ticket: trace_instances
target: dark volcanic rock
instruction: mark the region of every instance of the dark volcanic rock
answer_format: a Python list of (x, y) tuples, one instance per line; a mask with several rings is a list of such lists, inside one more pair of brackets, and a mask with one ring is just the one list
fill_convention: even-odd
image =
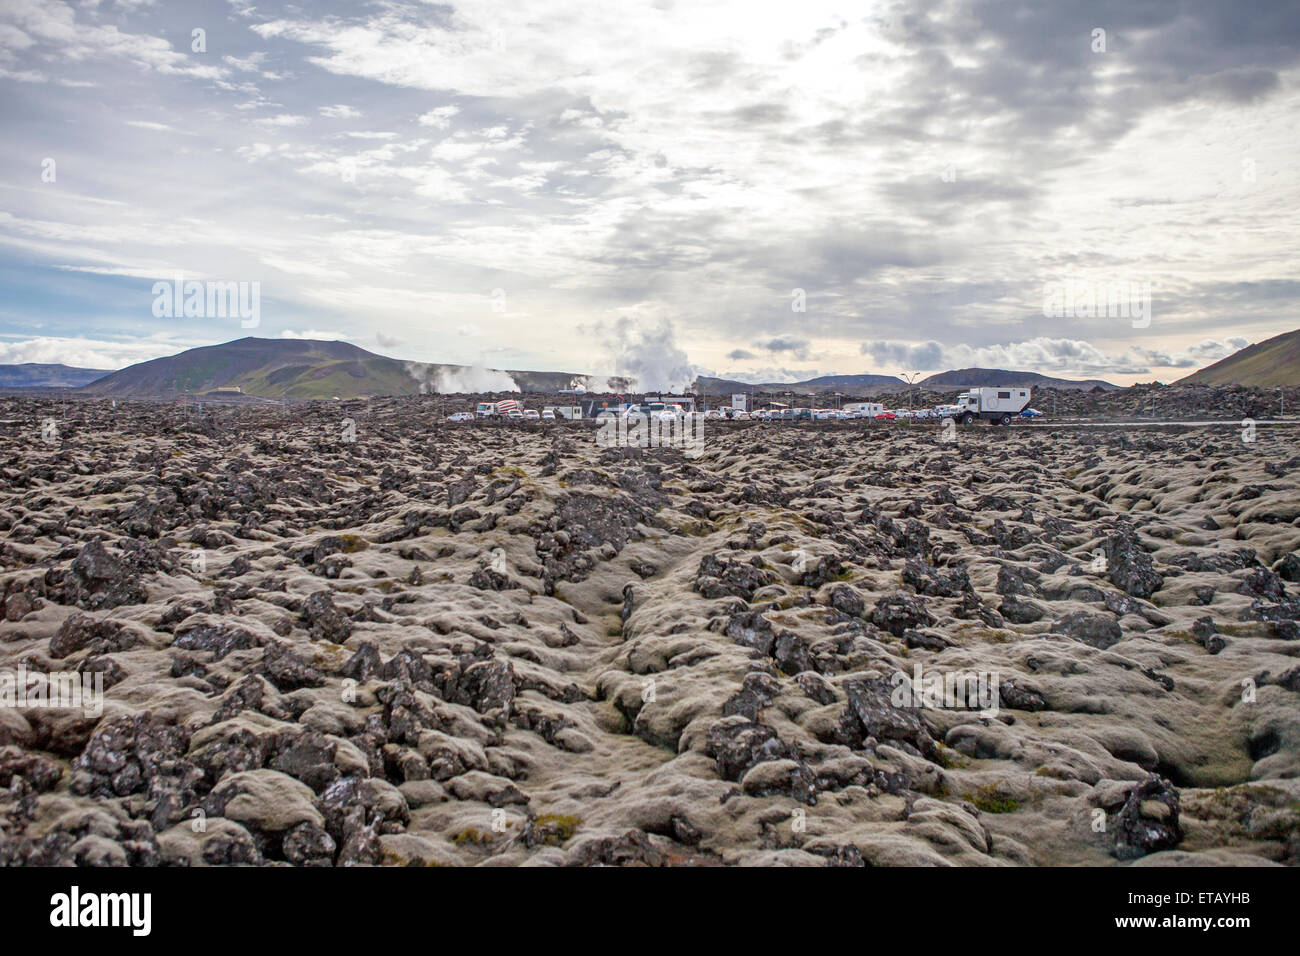
[(760, 764), (780, 762), (777, 772), (758, 781), (746, 780), (746, 790), (754, 795), (784, 794), (802, 802), (812, 802), (815, 792), (815, 783), (811, 772), (793, 750), (769, 726), (733, 716), (712, 726), (708, 736), (708, 751), (715, 759), (718, 772), (723, 779), (740, 781)]
[(352, 626), (350, 618), (335, 606), (330, 591), (322, 590), (310, 594), (303, 605), (302, 617), (310, 632), (312, 639), (340, 644), (344, 643), (351, 634)]
[(934, 752), (934, 741), (917, 708), (896, 706), (894, 700), (895, 683), (885, 678), (860, 678), (849, 681), (844, 686), (849, 699), (837, 732), (838, 739), (851, 746), (862, 747), (868, 738), (906, 743), (925, 756)]
[(1038, 601), (1022, 599), (1013, 592), (1005, 596), (999, 607), (999, 612), (1006, 620), (1016, 624), (1028, 624), (1037, 622), (1048, 615), (1048, 608)]
[(80, 613), (74, 613), (65, 619), (58, 632), (50, 639), (49, 652), (51, 657), (59, 659), (89, 647), (96, 653), (102, 653), (127, 650), (139, 643), (137, 636), (115, 621), (96, 620)]
[(919, 594), (940, 597), (958, 597), (972, 589), (966, 569), (960, 566), (941, 571), (915, 560), (909, 560), (903, 569), (902, 580)]
[(173, 646), (181, 649), (207, 651), (213, 653), (213, 660), (221, 660), (234, 650), (248, 649), (260, 646), (264, 642), (249, 631), (234, 625), (221, 624), (219, 625), (200, 625), (177, 635)]
[(1116, 820), (1115, 856), (1122, 860), (1130, 860), (1151, 853), (1176, 847), (1184, 839), (1179, 820), (1181, 796), (1168, 780), (1155, 776), (1151, 776), (1131, 790)]
[(144, 714), (113, 719), (104, 724), (92, 735), (83, 752), (73, 762), (71, 788), (73, 793), (105, 797), (124, 796), (139, 792), (152, 785), (154, 778), (171, 778), (190, 787), (201, 774), (193, 765), (183, 760), (189, 741), (189, 733), (182, 727), (171, 725)]
[(1112, 615), (1080, 611), (1074, 611), (1052, 622), (1052, 630), (1099, 649), (1106, 649), (1123, 639), (1123, 632), (1117, 620)]
[(1152, 559), (1142, 548), (1133, 527), (1126, 522), (1120, 522), (1116, 530), (1103, 544), (1107, 557), (1107, 576), (1112, 583), (1131, 596), (1148, 598), (1163, 586), (1163, 577), (1155, 571)]
[(930, 614), (921, 599), (900, 593), (894, 593), (878, 600), (869, 618), (873, 624), (897, 637), (902, 637), (905, 631), (912, 628), (927, 627), (936, 623), (936, 619)]
[(702, 558), (695, 581), (695, 590), (706, 598), (718, 598), (728, 596), (738, 597), (751, 602), (755, 591), (778, 580), (774, 574), (758, 566), (759, 559), (755, 558), (752, 563), (730, 560), (720, 560), (716, 555), (710, 554)]

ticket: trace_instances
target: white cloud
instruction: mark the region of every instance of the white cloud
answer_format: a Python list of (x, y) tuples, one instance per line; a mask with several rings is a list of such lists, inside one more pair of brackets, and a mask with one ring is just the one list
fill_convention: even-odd
[(451, 119), (460, 112), (459, 107), (448, 105), (427, 112), (420, 116), (418, 121), (420, 125), (433, 127), (439, 129), (449, 128)]
[(1110, 353), (1084, 340), (1041, 337), (1026, 341), (981, 347), (936, 342), (871, 341), (862, 344), (859, 350), (883, 368), (930, 372), (969, 367), (992, 368), (1086, 377), (1114, 374), (1133, 376), (1148, 374), (1153, 369), (1191, 369), (1223, 358), (1243, 346), (1207, 339), (1180, 350), (1132, 346), (1126, 351)]
[[(70, 311), (94, 315), (102, 301), (129, 303), (115, 331), (135, 330), (128, 280), (158, 274), (262, 279), (264, 300), (295, 326), (320, 325), (370, 343), (378, 325), (416, 359), (477, 362), (474, 350), (508, 342), (514, 366), (607, 372), (619, 352), (567, 331), (635, 315), (650, 327), (672, 320), (680, 367), (812, 363), (843, 373), (863, 370), (863, 355), (910, 371), (962, 365), (1034, 366), (1055, 374), (1141, 376), (1161, 362), (1204, 364), (1245, 336), (1257, 341), (1294, 324), (1300, 235), (1278, 225), (1277, 210), (1300, 206), (1300, 161), (1294, 149), (1296, 57), (1287, 44), (1257, 39), (1276, 30), (1229, 31), (1211, 7), (1177, 8), (1179, 42), (1196, 55), (1193, 77), (1160, 39), (1174, 16), (1145, 6), (1124, 60), (1072, 56), (1069, 7), (1034, 9), (1012, 19), (965, 0), (929, 7), (906, 0), (846, 22), (842, 3), (821, 0), (754, 10), (751, 2), (604, 5), (554, 0), (519, 15), (516, 3), (323, 6), (238, 0), (207, 55), (189, 52), (189, 22), (161, 4), (145, 12), (52, 0), (11, 0), (0, 7), (0, 75), (14, 108), (0, 167), (0, 267), (27, 271), (45, 292), (81, 297)], [(1040, 293), (1045, 281), (1069, 274), (1153, 276), (1157, 290), (1151, 327), (1043, 320)], [(5, 307), (26, 329), (47, 310), (18, 301)], [(1100, 0), (1119, 31), (1138, 22), (1126, 6)], [(55, 152), (58, 183), (40, 183), (37, 162)], [(94, 84), (94, 97), (70, 98), (54, 84)], [(807, 291), (807, 313), (791, 313), (791, 288)], [(1255, 178), (1243, 177), (1241, 142), (1249, 143)], [(811, 370), (768, 368), (760, 374), (807, 377)], [(507, 308), (489, 311), (494, 288), (506, 290)]]
[(254, 122), (259, 125), (271, 127), (296, 127), (306, 125), (308, 121), (307, 117), (299, 115), (289, 114), (278, 114), (273, 116), (256, 119)]
[(281, 331), (280, 337), (286, 339), (333, 341), (349, 341), (351, 336), (342, 332), (331, 330), (308, 329), (300, 331), (286, 329)]
[(43, 364), (62, 364), (74, 367), (116, 370), (137, 363), (174, 354), (189, 348), (216, 343), (209, 341), (174, 341), (155, 339), (130, 342), (103, 341), (80, 337), (37, 337), (18, 341), (0, 341), (0, 364), (38, 363)]

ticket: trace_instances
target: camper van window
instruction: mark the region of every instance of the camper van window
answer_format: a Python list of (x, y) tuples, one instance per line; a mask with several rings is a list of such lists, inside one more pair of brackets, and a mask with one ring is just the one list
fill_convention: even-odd
[(1011, 395), (1009, 391), (1001, 391), (997, 393), (999, 399), (1010, 399)]

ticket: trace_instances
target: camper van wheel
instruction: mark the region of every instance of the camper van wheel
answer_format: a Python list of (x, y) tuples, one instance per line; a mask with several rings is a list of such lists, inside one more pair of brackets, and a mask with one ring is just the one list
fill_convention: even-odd
[(1012, 417), (1008, 414), (1003, 414), (999, 421), (1000, 424), (1004, 426), (1009, 426), (1012, 421)]
[(974, 415), (968, 412), (963, 414), (961, 418), (961, 423), (964, 425), (969, 425), (973, 423), (974, 419)]

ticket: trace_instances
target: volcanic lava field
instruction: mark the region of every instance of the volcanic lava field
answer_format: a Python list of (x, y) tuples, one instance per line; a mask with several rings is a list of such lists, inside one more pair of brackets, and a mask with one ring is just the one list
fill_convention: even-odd
[[(443, 422), (428, 398), (227, 409), (10, 398), (0, 401), (0, 671), (103, 673), (103, 711), (0, 705), (0, 861), (10, 865), (1028, 865), (1295, 864), (1300, 853), (1300, 430), (1265, 426), (1247, 443), (1238, 428), (967, 428), (946, 444), (939, 428), (870, 422), (709, 423), (700, 457), (672, 448), (602, 448), (590, 423)], [(996, 679), (994, 706), (900, 706), (893, 695), (921, 675), (978, 674)]]

